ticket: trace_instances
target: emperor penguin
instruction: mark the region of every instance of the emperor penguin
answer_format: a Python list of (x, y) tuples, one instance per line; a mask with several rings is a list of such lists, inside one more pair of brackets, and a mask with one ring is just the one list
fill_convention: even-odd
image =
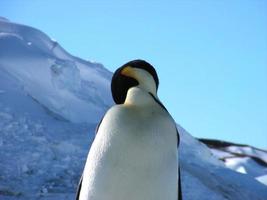
[(156, 71), (152, 65), (143, 60), (133, 60), (118, 68), (112, 77), (111, 88), (113, 99), (116, 104), (109, 109), (100, 122), (97, 128), (95, 138), (90, 149), (81, 179), (78, 188), (76, 196), (76, 200), (182, 200), (179, 162), (178, 158), (179, 136), (175, 122), (157, 96), (159, 81)]

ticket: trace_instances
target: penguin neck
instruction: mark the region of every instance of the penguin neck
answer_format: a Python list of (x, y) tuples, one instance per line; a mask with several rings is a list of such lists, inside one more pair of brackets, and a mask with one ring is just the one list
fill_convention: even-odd
[(126, 105), (134, 105), (139, 106), (153, 104), (154, 101), (152, 97), (151, 98), (151, 94), (156, 98), (158, 98), (156, 94), (151, 93), (148, 92), (138, 87), (133, 87), (129, 89), (127, 93), (126, 99), (124, 103)]

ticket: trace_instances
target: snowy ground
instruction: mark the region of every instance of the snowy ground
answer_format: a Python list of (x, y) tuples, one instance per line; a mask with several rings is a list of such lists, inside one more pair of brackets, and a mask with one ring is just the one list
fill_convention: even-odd
[(247, 145), (236, 144), (223, 141), (215, 140), (203, 139), (199, 139), (203, 142), (209, 146), (213, 154), (217, 157), (224, 162), (227, 167), (240, 173), (247, 174), (252, 177), (266, 185), (267, 185), (267, 151), (260, 149)]
[[(78, 181), (91, 143), (94, 137), (94, 131), (96, 124), (105, 112), (112, 104), (109, 85), (112, 74), (100, 64), (89, 62), (73, 56), (68, 53), (57, 43), (40, 31), (30, 27), (13, 23), (0, 17), (0, 161), (0, 199), (42, 199), (46, 200), (63, 199), (73, 199)], [(225, 167), (223, 162), (213, 155), (208, 148), (185, 131), (182, 127), (178, 126), (181, 138), (182, 185), (185, 199), (196, 200), (267, 200), (267, 187), (256, 180), (251, 175), (238, 173)], [(260, 173), (262, 179), (266, 179), (266, 168), (264, 172), (255, 170), (254, 174)]]

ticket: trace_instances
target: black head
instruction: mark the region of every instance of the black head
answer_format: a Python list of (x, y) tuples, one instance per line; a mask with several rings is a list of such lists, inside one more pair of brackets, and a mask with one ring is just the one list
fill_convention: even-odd
[(156, 71), (152, 65), (147, 62), (143, 60), (134, 60), (125, 64), (116, 70), (112, 78), (111, 87), (112, 95), (114, 100), (116, 104), (123, 104), (126, 98), (129, 88), (139, 85), (139, 81), (135, 78), (123, 75), (122, 72), (126, 67), (137, 68), (142, 69), (148, 72), (152, 76), (154, 80), (156, 85), (156, 89), (158, 89), (159, 81)]

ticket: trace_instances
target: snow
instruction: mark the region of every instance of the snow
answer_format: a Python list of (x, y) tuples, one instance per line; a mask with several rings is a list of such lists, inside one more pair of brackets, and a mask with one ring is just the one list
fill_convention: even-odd
[(9, 20), (5, 18), (0, 16), (0, 21), (9, 21)]
[[(0, 56), (2, 69), (18, 79), (23, 86), (26, 92), (44, 106), (49, 108), (52, 112), (60, 115), (67, 120), (78, 122), (97, 122), (96, 119), (100, 118), (111, 104), (111, 96), (109, 92), (109, 85), (107, 84), (111, 77), (111, 73), (103, 68), (99, 67), (99, 64), (83, 61), (70, 55), (57, 43), (52, 41), (43, 33), (32, 28), (7, 22), (0, 21), (1, 32), (0, 37)], [(97, 117), (89, 115), (91, 112), (95, 113)]]
[(260, 176), (256, 178), (258, 181), (266, 185), (267, 187), (267, 173), (266, 175)]
[(241, 148), (242, 147), (234, 146), (230, 146), (226, 148), (227, 151), (232, 152), (233, 152), (246, 155), (253, 156), (257, 157), (261, 159), (267, 163), (267, 151), (262, 150), (248, 146), (245, 146)]
[[(260, 177), (265, 177), (266, 174), (267, 176), (267, 164), (266, 160), (267, 152), (266, 150), (259, 149), (252, 146), (239, 144), (236, 144), (223, 141), (210, 140), (208, 140), (213, 142), (209, 143), (211, 142), (206, 142), (210, 147), (213, 154), (215, 156), (219, 159), (224, 161), (224, 164), (229, 168), (240, 173), (246, 174), (250, 176), (263, 183), (267, 183), (263, 181), (266, 179)], [(205, 142), (205, 139), (202, 139), (203, 142)], [(222, 145), (219, 144), (224, 144)]]
[[(103, 65), (83, 60), (69, 54), (57, 43), (40, 31), (31, 27), (18, 24), (0, 18), (0, 160), (0, 198), (5, 200), (24, 199), (41, 199), (45, 200), (64, 199), (74, 199), (76, 187), (84, 165), (88, 150), (94, 137), (94, 130), (101, 117), (113, 103), (111, 98), (110, 89), (111, 72), (105, 69)], [(222, 200), (226, 199), (233, 200), (262, 200), (267, 199), (267, 187), (255, 179), (249, 174), (241, 174), (225, 167), (224, 163), (214, 156), (208, 147), (193, 137), (178, 124), (178, 129), (181, 135), (181, 150), (180, 154), (182, 171), (182, 183), (184, 199), (197, 200)], [(253, 171), (260, 181), (266, 180), (263, 168), (253, 170), (245, 167), (245, 171)], [(256, 154), (265, 158), (266, 154), (257, 151)], [(252, 153), (252, 149), (245, 149), (246, 153)]]

